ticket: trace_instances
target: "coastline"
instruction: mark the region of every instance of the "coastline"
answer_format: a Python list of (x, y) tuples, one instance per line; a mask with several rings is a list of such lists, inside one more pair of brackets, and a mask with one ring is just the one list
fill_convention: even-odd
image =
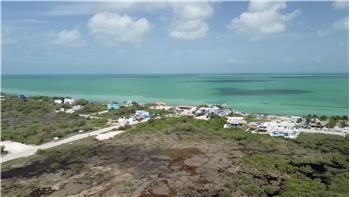
[[(322, 115), (333, 116), (331, 115), (338, 116), (348, 115), (348, 107), (329, 106), (307, 105), (291, 105), (296, 107), (300, 107), (304, 109), (310, 108), (307, 112), (303, 112), (299, 113), (296, 111), (286, 111), (283, 113), (279, 112), (275, 112), (260, 110), (246, 110), (246, 108), (253, 108), (251, 103), (240, 103), (240, 107), (238, 107), (233, 104), (222, 103), (211, 101), (206, 102), (202, 100), (188, 99), (183, 99), (165, 98), (147, 97), (139, 95), (129, 96), (107, 95), (97, 95), (89, 94), (91, 95), (77, 93), (73, 94), (65, 93), (50, 93), (48, 92), (44, 94), (40, 92), (27, 91), (23, 90), (19, 91), (2, 91), (3, 93), (11, 95), (22, 95), (20, 94), (31, 96), (43, 96), (58, 97), (63, 96), (72, 97), (76, 99), (85, 99), (91, 102), (97, 102), (106, 103), (116, 101), (121, 102), (127, 100), (132, 100), (139, 103), (145, 103), (165, 102), (169, 104), (174, 106), (181, 105), (196, 105), (209, 104), (213, 105), (217, 104), (222, 105), (227, 105), (232, 108), (250, 113), (263, 114), (269, 114), (279, 116), (293, 116), (291, 115), (304, 116), (310, 114)], [(276, 108), (283, 108), (286, 104), (274, 104), (269, 103), (269, 105), (273, 105), (275, 109)], [(324, 108), (320, 111), (312, 111), (313, 107), (321, 107)], [(344, 113), (338, 113), (334, 112), (334, 109), (344, 109)], [(260, 108), (258, 107), (253, 107), (254, 108)]]

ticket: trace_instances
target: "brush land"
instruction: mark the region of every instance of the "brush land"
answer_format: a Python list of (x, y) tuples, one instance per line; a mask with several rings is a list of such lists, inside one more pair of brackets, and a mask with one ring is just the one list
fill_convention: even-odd
[(139, 196), (143, 197), (152, 196), (310, 196), (348, 196), (348, 154), (349, 146), (347, 137), (319, 134), (302, 134), (295, 140), (245, 132), (238, 128), (223, 129), (222, 125), (226, 120), (222, 118), (213, 118), (208, 121), (194, 119), (189, 117), (171, 118), (164, 118), (159, 119), (139, 124), (127, 129), (126, 133), (104, 141), (98, 141), (93, 138), (89, 138), (65, 145), (42, 151), (32, 157), (5, 162), (2, 166), (2, 196), (9, 196)]

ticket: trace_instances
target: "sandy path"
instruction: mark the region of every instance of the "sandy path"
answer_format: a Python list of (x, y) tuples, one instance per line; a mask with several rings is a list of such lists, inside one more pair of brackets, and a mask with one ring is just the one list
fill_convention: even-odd
[(100, 134), (95, 137), (96, 139), (100, 141), (102, 140), (106, 140), (111, 138), (114, 137), (114, 136), (122, 133), (126, 131), (122, 130), (118, 130), (116, 131), (112, 131), (105, 133)]
[(302, 129), (301, 132), (308, 133), (312, 133), (327, 134), (336, 135), (345, 136), (347, 133), (342, 132), (328, 131), (315, 130), (309, 129)]
[[(43, 149), (41, 150), (47, 149), (64, 144), (68, 143), (85, 138), (92, 136), (96, 136), (103, 133), (110, 131), (114, 129), (118, 129), (121, 125), (119, 124), (117, 125), (116, 125), (104, 128), (94, 131), (75, 135), (61, 140), (53, 141), (44, 144), (31, 146), (32, 145), (27, 145), (15, 142), (6, 141), (2, 142), (1, 141), (1, 145), (5, 145), (5, 150), (9, 150), (9, 153), (5, 155), (1, 156), (1, 163), (11, 160), (24, 157), (27, 157), (31, 155), (35, 154), (38, 149)], [(118, 133), (119, 134), (123, 132)]]

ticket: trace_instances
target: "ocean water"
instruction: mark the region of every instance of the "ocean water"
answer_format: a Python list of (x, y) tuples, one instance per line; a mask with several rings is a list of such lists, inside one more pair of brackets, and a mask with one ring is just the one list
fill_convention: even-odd
[(258, 112), (274, 114), (293, 115), (318, 114), (321, 115), (347, 115), (349, 106), (348, 89), (348, 75), (245, 75), (241, 74), (223, 75), (196, 74), (182, 75), (112, 75), (3, 75), (1, 80), (2, 84), (2, 92), (29, 95), (68, 96), (100, 101), (121, 101), (130, 99), (142, 103), (161, 101), (177, 105), (183, 104), (188, 105), (216, 103), (221, 104), (225, 103), (235, 109), (250, 112)]

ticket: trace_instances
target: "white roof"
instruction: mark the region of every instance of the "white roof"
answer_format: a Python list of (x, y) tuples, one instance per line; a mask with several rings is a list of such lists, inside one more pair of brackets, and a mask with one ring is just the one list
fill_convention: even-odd
[(246, 124), (247, 122), (248, 121), (244, 120), (244, 117), (228, 117), (228, 118), (227, 122), (231, 124)]

